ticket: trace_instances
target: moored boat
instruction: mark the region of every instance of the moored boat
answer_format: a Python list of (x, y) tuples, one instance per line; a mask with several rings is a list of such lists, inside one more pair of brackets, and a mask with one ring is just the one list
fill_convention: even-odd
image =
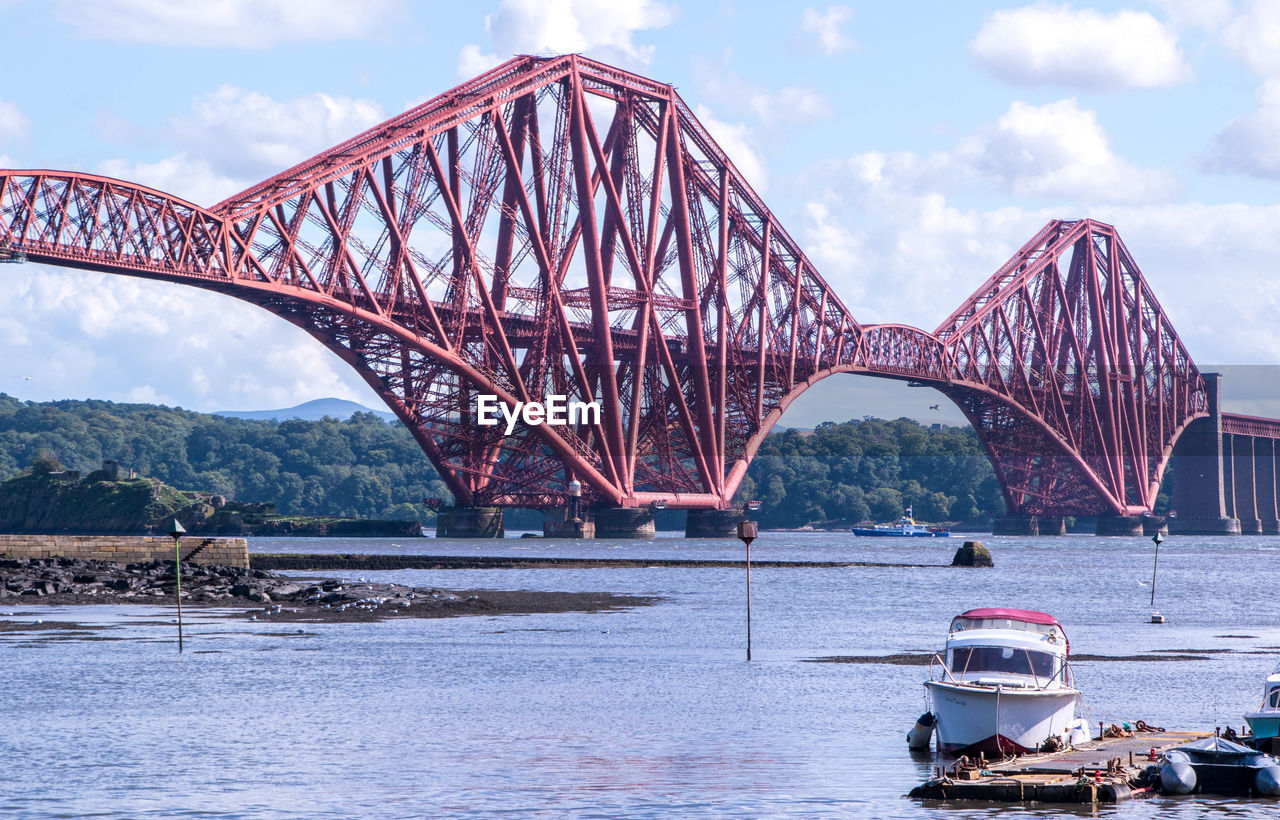
[(860, 536), (885, 537), (950, 537), (950, 532), (940, 527), (919, 524), (914, 521), (912, 507), (908, 506), (905, 515), (899, 518), (896, 522), (880, 524), (869, 527), (857, 527), (851, 528), (852, 534)]
[(1266, 678), (1262, 700), (1258, 708), (1254, 711), (1246, 713), (1244, 717), (1250, 728), (1255, 742), (1261, 741), (1280, 736), (1280, 664), (1278, 664), (1271, 674)]
[(998, 608), (968, 610), (952, 620), (943, 656), (936, 656), (926, 687), (934, 720), (938, 746), (947, 753), (1006, 756), (1055, 747), (1062, 748), (1089, 738), (1082, 721), (1076, 720), (1075, 709), (1081, 693), (1071, 685), (1068, 641), (1062, 626), (1053, 615), (1029, 610)]
[(1206, 793), (1232, 795), (1280, 796), (1280, 762), (1272, 756), (1214, 735), (1167, 751), (1161, 757), (1158, 769), (1160, 789), (1168, 794)]

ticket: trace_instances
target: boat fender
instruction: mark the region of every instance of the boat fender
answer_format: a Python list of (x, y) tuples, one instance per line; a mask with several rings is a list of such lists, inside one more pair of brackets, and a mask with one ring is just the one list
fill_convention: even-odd
[(1184, 753), (1175, 750), (1166, 754), (1160, 765), (1160, 779), (1161, 789), (1165, 794), (1178, 795), (1190, 794), (1195, 790), (1197, 782), (1195, 770), (1190, 764), (1189, 757)]
[(918, 719), (914, 726), (907, 734), (908, 746), (910, 750), (919, 751), (928, 749), (934, 727), (936, 723), (936, 719), (932, 712), (925, 712)]
[(1081, 718), (1074, 721), (1070, 727), (1069, 742), (1071, 746), (1082, 747), (1091, 742), (1091, 735), (1089, 726), (1085, 719)]
[(1280, 765), (1272, 765), (1257, 769), (1255, 777), (1255, 790), (1259, 795), (1276, 797), (1280, 795)]

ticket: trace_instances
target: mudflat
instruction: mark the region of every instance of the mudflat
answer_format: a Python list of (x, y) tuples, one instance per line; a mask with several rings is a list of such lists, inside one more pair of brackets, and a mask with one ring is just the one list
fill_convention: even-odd
[[(183, 563), (181, 570), (182, 606), (244, 609), (251, 618), (290, 621), (366, 621), (394, 617), (434, 618), (473, 615), (509, 615), (564, 612), (597, 612), (654, 604), (661, 598), (598, 592), (570, 592), (413, 587), (376, 581), (286, 576), (264, 570)], [(55, 557), (42, 559), (0, 559), (0, 601), (8, 605), (175, 604), (178, 575), (174, 561), (121, 564)]]

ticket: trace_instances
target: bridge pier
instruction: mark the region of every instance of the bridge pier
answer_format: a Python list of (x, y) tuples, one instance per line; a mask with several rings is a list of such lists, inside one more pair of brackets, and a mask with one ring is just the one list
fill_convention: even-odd
[(1260, 522), (1262, 534), (1280, 534), (1280, 516), (1278, 510), (1279, 503), (1277, 497), (1276, 464), (1277, 451), (1275, 438), (1254, 438), (1254, 478), (1257, 506), (1257, 512)]
[(1144, 524), (1142, 516), (1130, 515), (1098, 515), (1094, 533), (1099, 536), (1140, 536), (1144, 534)]
[(1233, 464), (1225, 452), (1220, 405), (1221, 373), (1204, 373), (1209, 416), (1191, 422), (1176, 443), (1171, 461), (1174, 465), (1175, 479), (1172, 508), (1177, 513), (1169, 518), (1170, 534), (1192, 534), (1223, 535), (1240, 533), (1240, 523), (1235, 516), (1234, 495), (1228, 495), (1227, 488), (1233, 485), (1227, 480)]
[(1262, 534), (1262, 526), (1257, 511), (1257, 497), (1255, 483), (1254, 439), (1250, 436), (1232, 435), (1224, 434), (1224, 446), (1227, 450), (1226, 458), (1231, 466), (1232, 480), (1231, 484), (1235, 517), (1240, 521), (1240, 534)]
[(656, 530), (653, 511), (648, 507), (598, 507), (593, 510), (595, 537), (599, 539), (613, 538), (624, 539), (640, 539), (656, 537)]
[(503, 510), (499, 507), (442, 507), (437, 514), (436, 538), (467, 538), (482, 539), (503, 538), (505, 534), (503, 523)]
[(1168, 534), (1169, 530), (1167, 517), (1155, 515), (1144, 515), (1142, 518), (1142, 534), (1148, 536), (1153, 536), (1158, 533), (1163, 534)]
[(1042, 536), (1058, 536), (1065, 535), (1066, 531), (1066, 519), (1062, 516), (1037, 516), (1038, 534)]
[(737, 525), (741, 522), (747, 520), (747, 515), (739, 509), (721, 510), (687, 510), (685, 538), (737, 538)]
[(543, 534), (545, 538), (576, 539), (595, 539), (595, 522), (590, 516), (572, 515), (569, 507), (556, 507), (544, 511)]
[(1039, 534), (1039, 519), (1034, 516), (1005, 516), (992, 519), (992, 535), (1012, 535), (1033, 536)]

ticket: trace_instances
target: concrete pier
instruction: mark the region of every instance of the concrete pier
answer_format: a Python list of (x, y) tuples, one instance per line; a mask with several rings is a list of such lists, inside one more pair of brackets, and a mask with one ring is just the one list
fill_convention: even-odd
[(1006, 517), (994, 518), (992, 522), (992, 535), (1013, 535), (1034, 536), (1039, 534), (1039, 522), (1036, 516), (1007, 516)]
[(1101, 536), (1141, 536), (1144, 532), (1143, 516), (1129, 515), (1098, 515), (1094, 534)]
[(600, 539), (613, 538), (652, 538), (656, 536), (656, 530), (653, 511), (647, 507), (630, 508), (626, 507), (599, 507), (592, 510), (595, 526), (595, 537)]
[[(88, 561), (104, 561), (122, 564), (174, 560), (175, 552), (173, 538), (164, 536), (88, 535), (22, 535), (0, 534), (0, 557), (15, 559), (73, 558)], [(208, 537), (187, 535), (179, 540), (179, 552), (184, 562), (207, 565), (249, 567), (249, 559), (246, 539), (238, 537)]]
[(573, 511), (567, 507), (557, 507), (544, 511), (543, 536), (549, 538), (574, 539), (594, 539), (596, 535), (595, 522), (589, 516), (571, 515)]
[(1233, 465), (1229, 437), (1224, 444), (1220, 404), (1221, 374), (1204, 373), (1208, 403), (1208, 417), (1195, 420), (1185, 430), (1175, 446), (1171, 460), (1175, 470), (1175, 484), (1171, 508), (1177, 513), (1169, 519), (1170, 534), (1197, 534), (1216, 535), (1239, 534), (1242, 528), (1235, 514), (1234, 500), (1228, 507), (1229, 488), (1235, 489), (1229, 478)]
[(1037, 516), (1038, 534), (1042, 536), (1060, 536), (1066, 534), (1066, 519), (1062, 516)]
[(747, 515), (739, 509), (731, 510), (688, 510), (686, 514), (686, 523), (685, 538), (737, 538), (737, 525), (741, 522), (747, 520)]
[(436, 538), (446, 538), (491, 539), (504, 537), (503, 512), (501, 507), (442, 507), (437, 514)]

